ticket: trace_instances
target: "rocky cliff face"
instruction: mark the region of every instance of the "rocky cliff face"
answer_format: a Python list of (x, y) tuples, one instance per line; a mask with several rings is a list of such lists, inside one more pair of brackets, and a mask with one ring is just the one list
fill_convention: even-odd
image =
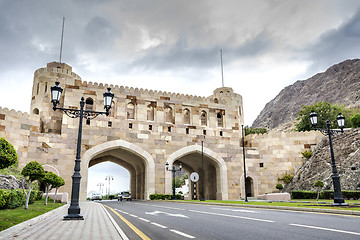
[[(332, 138), (335, 159), (340, 180), (342, 190), (360, 190), (360, 129), (352, 129), (346, 131), (343, 133), (339, 133)], [(316, 190), (313, 186), (316, 180), (320, 180), (324, 182), (324, 186), (323, 190), (333, 190), (331, 161), (328, 137), (327, 135), (313, 150), (313, 154), (297, 172), (294, 177), (291, 183), (286, 187), (286, 191), (297, 190)]]
[(285, 125), (290, 121), (294, 121), (297, 116), (297, 112), (301, 109), (301, 105), (311, 105), (317, 102), (322, 101), (328, 102), (332, 104), (338, 104), (350, 107), (360, 107), (360, 62), (359, 58), (354, 60), (347, 60), (331, 67), (324, 72), (317, 74), (306, 80), (296, 82), (292, 85), (285, 88), (272, 100), (268, 103), (255, 120), (252, 126), (253, 128), (263, 127), (271, 129), (276, 128), (281, 125)]

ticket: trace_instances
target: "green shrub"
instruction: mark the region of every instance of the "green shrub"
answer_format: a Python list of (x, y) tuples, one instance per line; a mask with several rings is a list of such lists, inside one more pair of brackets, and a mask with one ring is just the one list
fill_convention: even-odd
[[(171, 194), (152, 194), (148, 197), (152, 200), (171, 200), (173, 195)], [(176, 199), (180, 200), (183, 197), (179, 194), (177, 194), (175, 195)]]
[(9, 191), (4, 189), (0, 189), (0, 209), (5, 209), (10, 198), (10, 193)]
[(288, 183), (290, 183), (293, 178), (293, 175), (287, 174), (286, 174), (282, 177), (277, 179), (280, 181), (282, 181), (287, 184)]
[(359, 128), (360, 126), (360, 113), (356, 113), (358, 114), (353, 115), (350, 119), (352, 127), (355, 128)]
[[(291, 194), (291, 198), (294, 199), (316, 199), (317, 197), (317, 192), (315, 191), (292, 191)], [(360, 191), (351, 191), (343, 190), (342, 193), (342, 197), (343, 195), (344, 199), (360, 199)], [(324, 190), (326, 191), (321, 191), (320, 194), (319, 198), (322, 199), (334, 199), (334, 191), (332, 190)]]
[(25, 195), (21, 189), (17, 189), (13, 190), (9, 190), (10, 192), (10, 197), (7, 203), (6, 209), (13, 209), (18, 207), (24, 205), (25, 201)]
[[(317, 193), (316, 191), (292, 191), (291, 194), (291, 199), (316, 199)], [(321, 194), (320, 197), (321, 199)]]
[(18, 157), (16, 151), (13, 146), (13, 145), (9, 143), (6, 139), (2, 138), (0, 138), (0, 169), (3, 169), (15, 164), (17, 164), (18, 160)]
[(280, 183), (276, 185), (276, 189), (281, 190), (284, 188), (282, 184), (280, 184)]
[(309, 151), (302, 152), (302, 155), (307, 159), (309, 159), (312, 155), (312, 151), (311, 150), (307, 150)]

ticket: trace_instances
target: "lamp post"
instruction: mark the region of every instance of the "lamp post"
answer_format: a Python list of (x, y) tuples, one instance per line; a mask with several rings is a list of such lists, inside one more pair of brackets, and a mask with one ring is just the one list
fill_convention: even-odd
[(110, 181), (115, 179), (113, 177), (113, 176), (106, 176), (105, 180), (108, 180), (109, 184), (108, 185), (109, 187), (108, 192), (108, 196), (110, 196)]
[[(204, 161), (203, 154), (203, 148), (204, 138), (201, 142), (202, 156), (201, 154), (202, 168), (202, 177), (201, 181), (202, 185), (201, 183), (202, 189), (202, 194), (200, 200), (201, 201), (205, 201), (204, 190), (205, 177), (204, 166), (203, 159)], [(204, 137), (205, 139), (205, 136)]]
[(313, 111), (312, 111), (309, 117), (310, 117), (311, 122), (315, 130), (320, 131), (324, 136), (328, 135), (329, 139), (330, 151), (331, 156), (332, 176), (334, 191), (334, 202), (332, 205), (338, 206), (339, 205), (347, 205), (349, 204), (345, 203), (344, 198), (342, 197), (340, 181), (337, 170), (335, 161), (331, 136), (335, 134), (340, 132), (343, 133), (343, 129), (345, 124), (345, 117), (339, 113), (337, 120), (338, 125), (340, 128), (340, 130), (332, 129), (330, 129), (330, 121), (328, 120), (326, 121), (327, 129), (320, 129), (316, 128), (317, 122), (318, 124), (318, 118), (317, 114)]
[(244, 181), (245, 197), (245, 202), (248, 202), (247, 195), (247, 190), (246, 175), (246, 170), (245, 155), (245, 148), (244, 133), (244, 129), (242, 124), (242, 140), (243, 156), (244, 172)]
[(104, 183), (100, 182), (96, 185), (100, 187), (100, 192), (101, 196), (103, 193), (102, 192), (102, 188), (104, 185)]
[(93, 119), (99, 115), (104, 114), (108, 116), (111, 106), (112, 101), (114, 94), (110, 92), (110, 88), (106, 89), (109, 90), (103, 94), (104, 100), (104, 106), (105, 112), (99, 112), (95, 111), (85, 110), (84, 109), (85, 104), (84, 97), (81, 98), (80, 105), (80, 110), (76, 109), (62, 108), (57, 107), (60, 101), (61, 94), (64, 90), (59, 86), (59, 82), (55, 82), (56, 86), (51, 87), (51, 101), (53, 104), (53, 111), (59, 110), (63, 112), (71, 118), (79, 118), (79, 123), (77, 143), (75, 165), (74, 169), (74, 173), (72, 177), (72, 186), (71, 201), (70, 206), (68, 210), (68, 215), (64, 216), (64, 220), (82, 220), (84, 219), (80, 212), (79, 202), (80, 182), (81, 178), (80, 171), (80, 166), (81, 158), (80, 160), (81, 150), (82, 126), (83, 118), (88, 119)]
[(173, 164), (172, 169), (169, 169), (169, 164), (170, 163), (166, 162), (166, 171), (171, 171), (172, 173), (172, 182), (173, 182), (172, 186), (173, 194), (172, 199), (174, 200), (176, 199), (175, 192), (175, 174), (178, 170), (179, 173), (182, 169), (182, 163), (179, 164), (179, 168), (177, 170)]

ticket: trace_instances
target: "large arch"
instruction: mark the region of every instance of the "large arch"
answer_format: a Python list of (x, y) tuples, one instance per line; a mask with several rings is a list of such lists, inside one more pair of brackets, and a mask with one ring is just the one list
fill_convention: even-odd
[[(254, 196), (252, 197), (257, 197), (259, 195), (258, 190), (258, 182), (257, 178), (255, 174), (247, 170), (246, 173), (246, 177), (252, 179), (252, 184), (253, 194)], [(242, 174), (240, 178), (241, 194), (241, 198), (245, 198), (245, 187), (244, 178), (244, 174)]]
[[(86, 197), (88, 174), (88, 170), (89, 166), (96, 164), (102, 161), (113, 161), (113, 157), (120, 157), (115, 155), (114, 151), (118, 149), (129, 155), (136, 156), (141, 159), (144, 165), (144, 172), (141, 181), (143, 196), (140, 198), (149, 199), (149, 195), (155, 193), (155, 163), (151, 155), (146, 151), (140, 147), (136, 145), (126, 141), (122, 140), (115, 140), (100, 144), (86, 151), (82, 157), (81, 164), (81, 173), (82, 177), (81, 186), (80, 199), (85, 201)], [(139, 166), (132, 166), (132, 168), (125, 166), (131, 172)], [(109, 152), (112, 156), (108, 156), (108, 159), (105, 158)], [(129, 180), (133, 183), (134, 179)], [(90, 165), (90, 161), (94, 161)], [(138, 185), (140, 181), (138, 181), (137, 185)], [(134, 189), (133, 185), (131, 189)]]
[[(211, 159), (212, 161), (216, 163), (216, 194), (216, 199), (223, 200), (228, 200), (228, 189), (227, 168), (226, 163), (220, 155), (205, 147), (203, 147), (203, 151), (204, 157)], [(171, 169), (175, 161), (179, 160), (189, 154), (196, 153), (201, 155), (202, 151), (202, 145), (192, 145), (180, 149), (170, 155), (167, 160), (169, 164), (169, 169)], [(171, 193), (171, 189), (172, 177), (171, 172), (165, 170), (164, 167), (165, 175), (165, 193), (169, 194)]]

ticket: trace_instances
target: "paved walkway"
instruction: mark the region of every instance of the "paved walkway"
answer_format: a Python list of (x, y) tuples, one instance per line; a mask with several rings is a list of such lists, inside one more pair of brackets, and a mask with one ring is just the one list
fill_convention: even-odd
[(22, 223), (1, 232), (0, 233), (0, 239), (25, 239), (29, 240), (68, 239), (84, 239), (88, 240), (95, 239), (102, 239), (106, 240), (115, 239), (123, 239), (120, 234), (122, 233), (121, 229), (114, 222), (103, 206), (102, 204), (94, 202), (80, 202), (81, 213), (84, 217), (84, 220), (72, 220), (64, 221), (63, 216), (67, 214), (69, 204), (61, 207), (38, 217)]

